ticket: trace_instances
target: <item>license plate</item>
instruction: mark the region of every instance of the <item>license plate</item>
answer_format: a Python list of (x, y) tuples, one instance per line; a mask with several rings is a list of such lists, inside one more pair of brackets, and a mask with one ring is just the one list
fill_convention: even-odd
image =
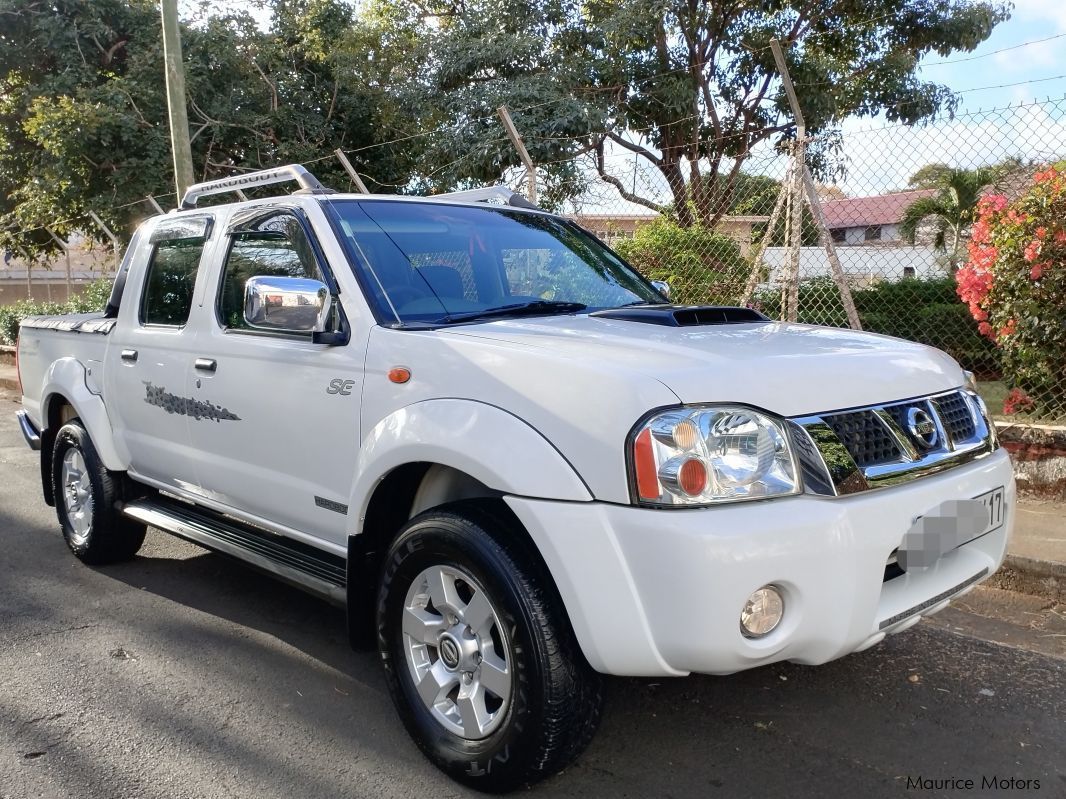
[(1004, 490), (1002, 486), (991, 491), (974, 498), (982, 503), (987, 515), (987, 523), (985, 529), (974, 537), (980, 537), (1002, 526), (1004, 514)]
[(969, 500), (952, 500), (943, 503), (933, 511), (916, 519), (907, 533), (897, 553), (898, 566), (905, 571), (931, 567), (943, 556), (963, 545), (987, 534), (1002, 526), (1005, 512), (1003, 487), (999, 487)]

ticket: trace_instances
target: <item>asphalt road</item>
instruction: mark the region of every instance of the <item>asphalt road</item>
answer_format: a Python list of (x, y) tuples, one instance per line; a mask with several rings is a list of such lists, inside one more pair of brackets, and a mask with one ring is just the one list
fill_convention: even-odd
[[(80, 565), (65, 549), (53, 513), (40, 499), (36, 463), (13, 423), (14, 403), (0, 400), (0, 797), (197, 797), (435, 797), (467, 795), (425, 762), (394, 716), (375, 655), (348, 649), (341, 612), (216, 555), (152, 531), (140, 557), (126, 565), (95, 569)], [(610, 681), (608, 709), (599, 735), (577, 764), (532, 791), (538, 796), (741, 797), (1066, 796), (1066, 630), (1047, 626), (1062, 610), (1000, 601), (993, 592), (974, 604), (979, 613), (953, 609), (937, 624), (926, 623), (867, 652), (816, 668), (783, 664), (725, 678)], [(907, 790), (907, 778), (974, 780), (974, 790)], [(985, 777), (1039, 781), (1039, 790), (981, 788)]]

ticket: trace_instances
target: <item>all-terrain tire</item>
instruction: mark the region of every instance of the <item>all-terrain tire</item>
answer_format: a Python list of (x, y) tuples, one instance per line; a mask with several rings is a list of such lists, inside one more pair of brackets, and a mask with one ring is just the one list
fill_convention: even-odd
[(110, 471), (103, 465), (87, 432), (78, 419), (73, 419), (61, 427), (55, 438), (52, 463), (52, 479), (58, 519), (66, 542), (73, 554), (85, 563), (99, 565), (127, 560), (133, 557), (144, 543), (146, 526), (123, 516), (117, 504), (120, 498), (121, 475)]
[[(452, 504), (412, 518), (391, 545), (384, 562), (377, 602), (377, 635), (389, 689), (407, 731), (430, 760), (451, 777), (480, 791), (502, 792), (535, 782), (561, 770), (584, 750), (598, 726), (602, 705), (602, 678), (588, 664), (578, 646), (558, 592), (539, 555), (503, 503), (478, 501)], [(445, 644), (422, 646), (404, 629), (405, 614), (412, 605), (421, 618), (434, 621), (455, 632), (449, 621), (465, 618), (435, 607), (431, 589), (418, 593), (426, 574), (445, 574), (457, 593), (455, 603), (461, 607), (465, 593), (468, 611), (475, 603), (473, 595), (483, 591), (491, 606), (490, 638), (485, 638), (486, 652), (496, 652), (509, 668), (509, 696), (498, 698), (490, 692), (485, 704), (500, 702), (488, 732), (471, 736), (447, 727), (448, 712), (454, 720), (461, 699), (442, 696), (435, 706), (420, 696), (418, 677), (432, 666), (447, 675)], [(471, 662), (482, 664), (472, 672), (462, 672), (457, 692), (470, 677), (475, 681), (486, 667), (477, 653)], [(457, 639), (464, 647), (473, 639), (459, 632)]]

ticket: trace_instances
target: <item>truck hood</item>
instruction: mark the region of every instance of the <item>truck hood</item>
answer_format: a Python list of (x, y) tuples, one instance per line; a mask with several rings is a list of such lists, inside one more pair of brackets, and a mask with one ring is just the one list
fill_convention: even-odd
[(447, 335), (479, 338), (515, 345), (517, 358), (522, 348), (547, 349), (559, 357), (642, 372), (666, 385), (683, 403), (736, 402), (754, 405), (784, 416), (798, 416), (910, 398), (958, 387), (964, 379), (961, 369), (950, 356), (931, 347), (890, 337), (835, 328), (776, 322), (674, 327), (582, 315), (500, 320), (447, 329)]

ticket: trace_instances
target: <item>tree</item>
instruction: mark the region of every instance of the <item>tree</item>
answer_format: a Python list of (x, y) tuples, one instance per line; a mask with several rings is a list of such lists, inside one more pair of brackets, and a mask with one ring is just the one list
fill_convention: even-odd
[[(159, 11), (152, 0), (102, 0), (95, 2), (0, 0), (0, 236), (5, 247), (24, 252), (52, 246), (43, 224), (63, 234), (80, 227), (97, 234), (84, 220), (92, 209), (115, 229), (125, 231), (150, 211), (144, 196), (164, 194), (172, 184)], [(246, 11), (217, 12), (183, 24), (182, 31), (193, 154), (198, 181), (291, 162), (317, 161), (314, 170), (327, 186), (348, 187), (348, 176), (330, 155), (336, 147), (370, 153), (372, 158), (351, 157), (369, 185), (382, 192), (406, 185), (421, 141), (417, 138), (384, 148), (377, 135), (396, 136), (397, 120), (409, 118), (373, 80), (383, 72), (380, 62), (356, 57), (350, 45), (366, 32), (351, 5), (341, 0), (269, 0), (272, 28), (264, 32)], [(406, 53), (397, 53), (393, 62), (406, 62)]]
[[(409, 28), (420, 31), (427, 71), (422, 86), (445, 135), (438, 139), (440, 171), (482, 177), (519, 163), (501, 134), (492, 109), (506, 101), (533, 157), (548, 179), (577, 155), (590, 155), (595, 172), (628, 200), (662, 212), (664, 204), (635, 190), (611, 171), (611, 150), (634, 154), (660, 173), (671, 190), (673, 208), (681, 225), (712, 225), (728, 208), (744, 163), (760, 143), (783, 144), (796, 134), (768, 44), (781, 39), (810, 133), (821, 136), (810, 145), (814, 165), (827, 169), (832, 153), (834, 128), (844, 117), (884, 115), (891, 121), (913, 124), (956, 106), (948, 87), (921, 80), (916, 69), (922, 55), (974, 49), (1007, 14), (1007, 6), (971, 0), (873, 0), (865, 3), (740, 0), (728, 3), (709, 0), (426, 0), (378, 0)], [(581, 188), (580, 178), (569, 175), (574, 190)]]
[(922, 168), (911, 179), (912, 186), (917, 182), (927, 188), (937, 188), (937, 195), (920, 198), (909, 205), (905, 210), (900, 225), (900, 235), (912, 244), (916, 241), (918, 231), (923, 223), (931, 222), (934, 230), (934, 248), (942, 252), (947, 252), (950, 241), (949, 263), (956, 267), (963, 235), (975, 219), (976, 209), (984, 188), (995, 182), (1001, 171), (996, 167), (983, 167), (972, 170), (951, 168), (943, 165), (931, 165)]

